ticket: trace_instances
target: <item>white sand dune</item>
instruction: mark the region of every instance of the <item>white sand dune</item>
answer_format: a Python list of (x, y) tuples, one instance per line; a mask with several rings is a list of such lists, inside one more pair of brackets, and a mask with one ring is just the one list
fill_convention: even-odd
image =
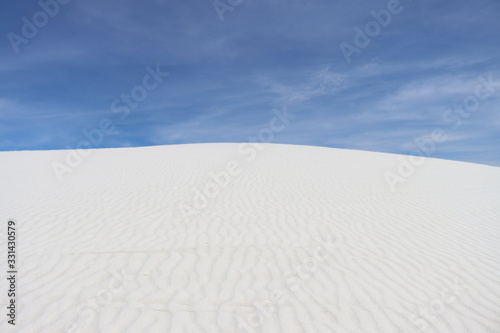
[[(0, 332), (286, 332), (395, 332), (500, 332), (500, 168), (429, 158), (393, 192), (383, 175), (397, 169), (401, 158), (397, 155), (316, 147), (268, 144), (259, 146), (262, 150), (236, 144), (203, 144), (93, 150), (71, 174), (65, 174), (59, 182), (51, 166), (54, 161), (63, 162), (68, 151), (1, 152), (0, 161), (1, 254), (6, 258), (7, 239), (4, 232), (8, 219), (16, 220), (18, 269), (16, 326), (9, 325), (4, 313), (0, 325)], [(0, 279), (1, 304), (6, 314), (8, 280)], [(2, 277), (6, 271), (5, 258), (2, 262)]]

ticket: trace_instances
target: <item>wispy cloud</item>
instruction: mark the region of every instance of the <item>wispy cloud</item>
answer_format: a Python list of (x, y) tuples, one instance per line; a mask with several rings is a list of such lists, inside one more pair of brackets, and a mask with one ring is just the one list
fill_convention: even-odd
[(316, 97), (327, 95), (332, 95), (341, 90), (345, 75), (333, 72), (329, 66), (326, 66), (321, 69), (314, 72), (305, 77), (300, 76), (297, 78), (293, 78), (292, 81), (299, 81), (294, 84), (285, 82), (287, 80), (283, 78), (279, 81), (273, 78), (265, 77), (258, 78), (260, 83), (267, 92), (277, 95), (277, 104), (288, 105), (304, 102)]

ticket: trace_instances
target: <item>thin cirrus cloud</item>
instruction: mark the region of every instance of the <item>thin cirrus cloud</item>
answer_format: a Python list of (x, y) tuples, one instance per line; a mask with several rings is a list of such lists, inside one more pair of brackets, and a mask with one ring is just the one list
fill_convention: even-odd
[[(224, 14), (224, 21), (220, 20), (211, 2), (155, 1), (144, 3), (89, 0), (68, 2), (27, 44), (20, 45), (17, 55), (6, 37), (0, 45), (0, 73), (4, 79), (0, 82), (0, 150), (40, 149), (64, 149), (75, 146), (83, 139), (82, 130), (95, 128), (102, 118), (112, 118), (117, 129), (96, 148), (204, 142), (244, 142), (269, 123), (273, 110), (286, 108), (296, 116), (287, 128), (274, 136), (274, 142), (324, 146), (398, 153), (414, 153), (414, 140), (427, 136), (435, 127), (447, 131), (448, 139), (438, 144), (432, 156), (500, 166), (498, 105), (500, 88), (455, 129), (442, 119), (445, 111), (474, 93), (480, 75), (491, 72), (494, 80), (500, 81), (499, 44), (493, 42), (500, 27), (497, 17), (500, 4), (495, 0), (464, 1), (401, 1), (402, 12), (392, 16), (390, 23), (347, 61), (339, 46), (343, 42), (355, 45), (355, 27), (362, 29), (373, 18), (371, 13), (387, 9), (388, 1), (366, 1), (354, 3), (345, 1), (246, 1)], [(158, 65), (171, 74), (122, 120), (112, 112), (111, 103), (142, 82), (146, 67)], [(5, 37), (9, 32), (21, 33), (23, 15), (28, 18), (41, 9), (36, 2), (7, 2), (2, 5), (0, 27)]]

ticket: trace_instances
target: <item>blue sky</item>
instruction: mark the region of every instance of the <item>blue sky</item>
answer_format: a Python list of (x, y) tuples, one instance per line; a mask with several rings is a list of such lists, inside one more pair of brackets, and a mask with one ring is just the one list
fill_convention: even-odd
[[(244, 142), (268, 125), (275, 109), (284, 110), (296, 116), (284, 130), (276, 134), (273, 142), (334, 147), (407, 154), (419, 153), (416, 141), (427, 142), (434, 128), (442, 129), (446, 136), (429, 156), (500, 166), (500, 2), (491, 0), (463, 1), (402, 0), (398, 1), (249, 0), (221, 2), (231, 8), (219, 16), (211, 0), (179, 1), (139, 1), (73, 0), (61, 5), (53, 16), (38, 14), (42, 9), (38, 1), (2, 1), (0, 25), (3, 37), (0, 46), (0, 150), (66, 149), (76, 147), (85, 137), (81, 131), (98, 128), (100, 121), (108, 117), (115, 124), (113, 133), (105, 136), (95, 148), (210, 142)], [(143, 83), (148, 66), (170, 73), (122, 120), (110, 104)], [(355, 47), (355, 27), (366, 33), (367, 26), (375, 29), (373, 11), (379, 14), (383, 9), (390, 14), (390, 22), (370, 32), (370, 41), (347, 59), (340, 46), (342, 42)], [(471, 112), (458, 113), (451, 108), (468, 100)], [(31, 36), (25, 22), (31, 23), (39, 19), (37, 35)], [(42, 0), (51, 11), (55, 12), (54, 0)], [(490, 81), (489, 88), (481, 87), (480, 76)], [(478, 89), (486, 97), (480, 100), (474, 97)]]

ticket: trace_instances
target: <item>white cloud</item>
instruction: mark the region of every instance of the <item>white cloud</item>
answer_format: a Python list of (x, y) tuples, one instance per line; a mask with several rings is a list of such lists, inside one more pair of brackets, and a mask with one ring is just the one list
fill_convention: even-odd
[(326, 95), (331, 95), (336, 93), (342, 89), (342, 85), (345, 79), (345, 75), (331, 71), (330, 66), (326, 66), (311, 74), (305, 78), (305, 82), (301, 84), (290, 84), (278, 82), (274, 79), (266, 78), (260, 78), (259, 80), (262, 86), (269, 89), (270, 92), (278, 95), (278, 103), (286, 105), (291, 105), (307, 101), (313, 98)]

